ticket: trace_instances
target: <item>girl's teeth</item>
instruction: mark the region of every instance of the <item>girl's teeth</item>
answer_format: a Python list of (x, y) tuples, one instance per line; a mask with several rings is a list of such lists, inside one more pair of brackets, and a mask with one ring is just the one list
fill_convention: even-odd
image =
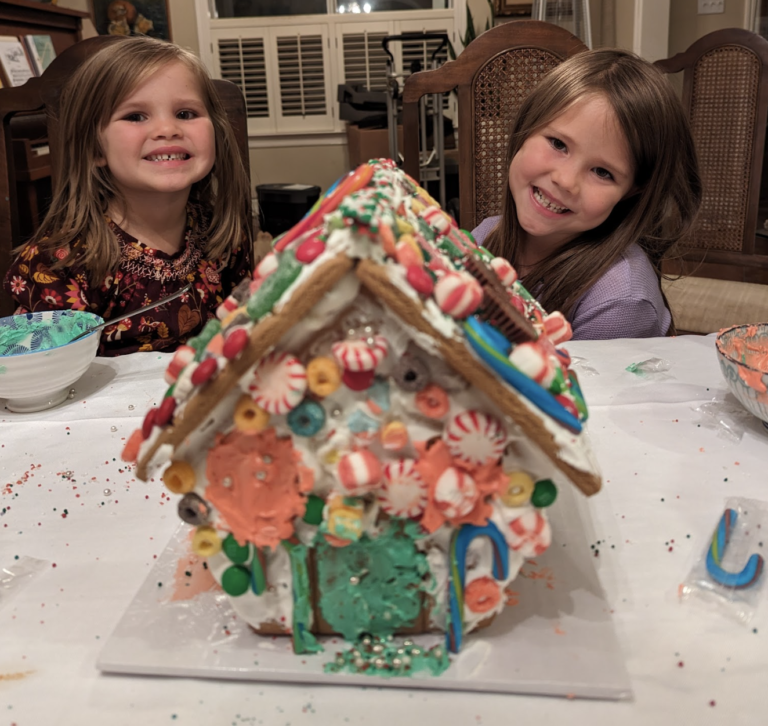
[(547, 209), (556, 213), (561, 214), (569, 210), (566, 208), (560, 207), (556, 205), (544, 196), (538, 188), (534, 188), (534, 195), (537, 201), (543, 206)]
[(157, 161), (180, 160), (185, 160), (189, 156), (185, 154), (164, 154), (162, 155), (151, 155), (147, 158), (151, 161)]

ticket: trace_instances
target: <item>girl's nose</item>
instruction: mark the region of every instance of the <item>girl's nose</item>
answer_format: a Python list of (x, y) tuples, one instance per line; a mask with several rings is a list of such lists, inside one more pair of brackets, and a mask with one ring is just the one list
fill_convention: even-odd
[(174, 116), (164, 117), (157, 118), (153, 130), (153, 136), (156, 138), (175, 138), (181, 136), (181, 126), (178, 119)]
[(560, 188), (570, 193), (575, 193), (578, 188), (578, 170), (571, 164), (564, 163), (557, 166), (553, 171), (551, 176), (554, 183)]

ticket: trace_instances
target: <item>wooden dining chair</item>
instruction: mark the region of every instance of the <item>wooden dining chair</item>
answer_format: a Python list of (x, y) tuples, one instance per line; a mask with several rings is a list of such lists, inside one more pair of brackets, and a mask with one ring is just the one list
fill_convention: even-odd
[(505, 23), (488, 30), (472, 41), (458, 57), (437, 69), (414, 73), (405, 80), (403, 92), (404, 168), (416, 181), (420, 178), (419, 129), (419, 101), (424, 95), (457, 91), (458, 97), (458, 130), (460, 218), (461, 227), (471, 230), (484, 219), (500, 213), (502, 192), (508, 172), (506, 162), (507, 146), (512, 123), (523, 100), (547, 72), (568, 57), (588, 49), (580, 39), (559, 26), (534, 20), (519, 20)]
[[(51, 182), (54, 188), (60, 163), (60, 151), (56, 115), (60, 93), (63, 85), (81, 63), (108, 44), (122, 42), (124, 38), (116, 36), (98, 36), (76, 43), (56, 58), (42, 76), (30, 79), (23, 86), (0, 89), (0, 121), (2, 128), (0, 135), (0, 282), (10, 266), (13, 248), (22, 243), (27, 233), (23, 233), (21, 227), (18, 189), (21, 173), (17, 173), (17, 165), (14, 153), (14, 125), (28, 121), (27, 126), (39, 128), (40, 139), (48, 139)], [(247, 121), (244, 99), (238, 87), (231, 82), (217, 79), (213, 83), (235, 132), (246, 173), (250, 172)], [(0, 317), (12, 314), (13, 306), (11, 298), (0, 288)], [(252, 217), (249, 199), (246, 215)]]
[[(764, 163), (766, 128), (768, 121), (768, 40), (747, 30), (731, 28), (712, 32), (699, 39), (685, 51), (655, 64), (664, 73), (683, 73), (683, 102), (689, 119), (699, 161), (703, 187), (703, 198), (699, 219), (693, 232), (682, 244), (682, 260), (665, 261), (664, 272), (691, 274), (703, 277), (755, 283), (768, 283), (768, 237), (757, 234), (759, 228), (763, 230), (763, 220), (759, 217), (761, 185), (766, 169)], [(768, 217), (768, 209), (763, 209), (763, 218)]]

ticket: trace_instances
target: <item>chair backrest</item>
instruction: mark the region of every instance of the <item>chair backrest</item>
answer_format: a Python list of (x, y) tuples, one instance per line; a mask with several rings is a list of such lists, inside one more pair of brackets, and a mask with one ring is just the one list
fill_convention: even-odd
[[(125, 40), (117, 36), (98, 36), (76, 43), (55, 59), (41, 77), (31, 79), (22, 86), (0, 89), (0, 121), (2, 128), (0, 135), (0, 282), (11, 263), (12, 249), (24, 241), (20, 232), (17, 180), (13, 151), (11, 119), (21, 114), (34, 114), (43, 115), (50, 152), (51, 178), (55, 187), (61, 152), (58, 141), (58, 128), (57, 115), (60, 92), (65, 82), (84, 61), (106, 45)], [(234, 130), (246, 172), (250, 173), (246, 108), (242, 94), (237, 86), (229, 81), (215, 80), (214, 85)], [(0, 288), (0, 316), (12, 314), (12, 301)], [(245, 212), (250, 220), (251, 210), (249, 204)]]
[(501, 24), (478, 36), (456, 59), (437, 69), (415, 73), (407, 78), (403, 92), (404, 168), (414, 179), (419, 180), (419, 99), (426, 94), (447, 92), (456, 89), (458, 94), (458, 125), (460, 220), (463, 228), (471, 229), (486, 218), (500, 213), (502, 193), (508, 174), (506, 158), (510, 130), (522, 101), (549, 71), (568, 57), (588, 49), (580, 39), (559, 26), (534, 20), (519, 20)]
[(689, 261), (684, 267), (675, 261), (665, 261), (664, 270), (668, 272), (684, 272), (700, 276), (749, 282), (768, 282), (768, 239), (756, 235), (768, 116), (768, 41), (756, 34), (742, 29), (724, 29), (707, 34), (695, 42), (684, 52), (654, 64), (665, 73), (683, 73), (683, 101), (690, 122), (699, 161), (703, 185), (703, 202), (696, 228), (683, 245), (683, 260)]

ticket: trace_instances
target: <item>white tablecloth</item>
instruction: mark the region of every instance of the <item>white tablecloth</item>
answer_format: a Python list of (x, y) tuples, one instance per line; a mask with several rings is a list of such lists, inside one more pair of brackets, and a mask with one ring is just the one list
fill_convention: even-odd
[[(96, 360), (67, 404), (47, 412), (24, 415), (0, 412), (0, 726), (156, 724), (376, 724), (411, 723), (480, 725), (510, 723), (610, 725), (768, 724), (768, 620), (762, 603), (749, 626), (676, 598), (679, 586), (714, 529), (728, 495), (768, 500), (768, 433), (756, 419), (741, 415), (718, 370), (713, 337), (570, 343), (590, 411), (589, 434), (604, 474), (604, 490), (587, 502), (585, 526), (599, 576), (610, 605), (635, 695), (628, 703), (517, 696), (385, 689), (336, 687), (101, 675), (94, 666), (100, 650), (177, 526), (175, 503), (159, 481), (141, 483), (119, 458), (123, 442), (165, 390), (161, 375), (169, 357), (150, 353)], [(628, 365), (656, 358), (669, 362), (668, 370), (643, 376), (625, 371)], [(724, 401), (729, 432), (701, 407), (713, 400)], [(30, 576), (9, 578), (7, 573), (26, 569)]]

